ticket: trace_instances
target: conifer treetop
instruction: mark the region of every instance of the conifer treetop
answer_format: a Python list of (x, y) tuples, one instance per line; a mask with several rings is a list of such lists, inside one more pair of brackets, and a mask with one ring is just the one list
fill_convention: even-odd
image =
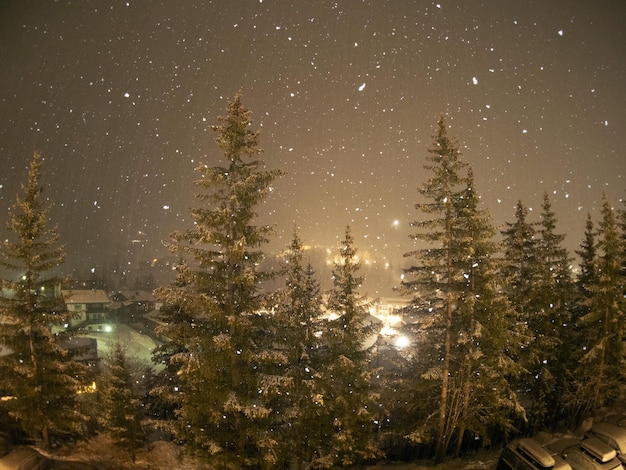
[(48, 208), (44, 203), (42, 196), (43, 188), (40, 182), (41, 177), (42, 159), (40, 152), (35, 152), (30, 164), (26, 183), (21, 182), (21, 187), (15, 202), (10, 211), (6, 225), (6, 229), (14, 235), (13, 240), (9, 239), (3, 240), (0, 251), (0, 265), (28, 277), (33, 276), (32, 281), (36, 282), (42, 272), (50, 270), (64, 262), (64, 247), (59, 245), (59, 237), (56, 226), (48, 228)]

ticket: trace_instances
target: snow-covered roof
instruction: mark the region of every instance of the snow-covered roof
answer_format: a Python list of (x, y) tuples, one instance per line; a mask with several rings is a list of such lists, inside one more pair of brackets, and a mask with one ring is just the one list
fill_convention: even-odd
[(123, 295), (128, 301), (139, 302), (154, 302), (155, 299), (151, 291), (143, 290), (122, 290), (118, 292)]
[(66, 304), (83, 304), (106, 303), (110, 302), (106, 291), (97, 289), (85, 290), (76, 290), (62, 290), (62, 294)]

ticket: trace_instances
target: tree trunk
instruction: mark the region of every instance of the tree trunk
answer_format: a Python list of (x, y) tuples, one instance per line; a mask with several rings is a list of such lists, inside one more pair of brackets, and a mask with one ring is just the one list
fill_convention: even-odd
[(448, 436), (449, 431), (446, 424), (447, 420), (447, 409), (449, 389), (450, 362), (451, 346), (452, 305), (449, 298), (446, 307), (446, 320), (444, 346), (444, 351), (442, 377), (442, 383), (440, 400), (438, 430), (438, 434), (436, 446), (435, 459), (435, 464), (441, 463), (444, 459), (447, 448)]
[[(475, 304), (473, 304), (470, 313), (469, 331), (470, 343), (470, 347), (464, 359), (465, 368), (461, 371), (463, 375), (463, 389), (461, 401), (461, 411), (458, 440), (455, 452), (457, 458), (460, 454), (461, 448), (465, 430), (466, 430), (471, 392), (471, 383), (473, 375), (473, 370), (472, 350), (475, 343), (474, 338), (476, 325), (475, 314)], [(470, 270), (470, 291), (475, 294), (475, 271), (473, 267)]]
[(447, 407), (450, 369), (452, 314), (452, 296), (451, 294), (453, 274), (453, 268), (451, 246), (452, 222), (450, 202), (446, 208), (446, 237), (448, 240), (446, 265), (447, 283), (447, 287), (445, 311), (445, 331), (441, 394), (440, 399), (438, 433), (435, 456), (435, 464), (441, 463), (444, 459), (447, 448), (448, 436), (449, 430), (446, 425), (447, 419)]
[(41, 431), (42, 435), (43, 447), (46, 449), (50, 449), (51, 447), (50, 437), (49, 432), (49, 428), (47, 423), (43, 423)]
[(471, 359), (468, 359), (466, 365), (466, 370), (461, 403), (461, 413), (457, 445), (455, 451), (455, 455), (457, 458), (460, 454), (462, 443), (467, 422), (471, 389), (471, 375), (472, 363)]

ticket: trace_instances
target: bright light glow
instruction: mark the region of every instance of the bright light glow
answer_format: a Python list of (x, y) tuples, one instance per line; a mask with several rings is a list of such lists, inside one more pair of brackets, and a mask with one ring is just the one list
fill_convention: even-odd
[(104, 328), (104, 331), (108, 333), (112, 331), (112, 327), (110, 325), (106, 325)]
[(380, 334), (384, 336), (394, 336), (398, 334), (397, 330), (394, 329), (387, 325), (386, 325), (381, 329)]
[(410, 339), (406, 336), (402, 335), (397, 337), (395, 343), (396, 347), (400, 348), (404, 348), (409, 346), (410, 344)]
[(327, 318), (329, 321), (333, 321), (339, 318), (340, 316), (340, 315), (334, 312), (330, 312), (327, 317)]

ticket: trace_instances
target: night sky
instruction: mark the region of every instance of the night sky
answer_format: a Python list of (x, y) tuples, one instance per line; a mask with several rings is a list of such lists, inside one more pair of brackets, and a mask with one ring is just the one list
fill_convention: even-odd
[(253, 128), (260, 130), (266, 165), (287, 171), (259, 212), (261, 220), (277, 224), (271, 250), (287, 246), (295, 223), (305, 244), (335, 249), (349, 223), (361, 255), (400, 266), (403, 253), (412, 249), (409, 222), (416, 219), (417, 190), (429, 175), (422, 169), (438, 117), (443, 114), (475, 174), (477, 188), (497, 227), (513, 219), (517, 200), (534, 209), (530, 219), (538, 219), (543, 193), (548, 190), (569, 250), (579, 247), (588, 211), (597, 220), (603, 192), (619, 208), (626, 188), (626, 2), (622, 0), (361, 1), (235, 0), (198, 1), (4, 0), (0, 4), (0, 221), (3, 225), (35, 149), (44, 156), (44, 180), (53, 218), (67, 247), (69, 266), (100, 269), (113, 259), (131, 263), (166, 256), (169, 233), (190, 223), (189, 208), (195, 204), (192, 185), (197, 163), (217, 164), (221, 157), (209, 127), (225, 111), (227, 102), (241, 89), (244, 105), (252, 110)]

